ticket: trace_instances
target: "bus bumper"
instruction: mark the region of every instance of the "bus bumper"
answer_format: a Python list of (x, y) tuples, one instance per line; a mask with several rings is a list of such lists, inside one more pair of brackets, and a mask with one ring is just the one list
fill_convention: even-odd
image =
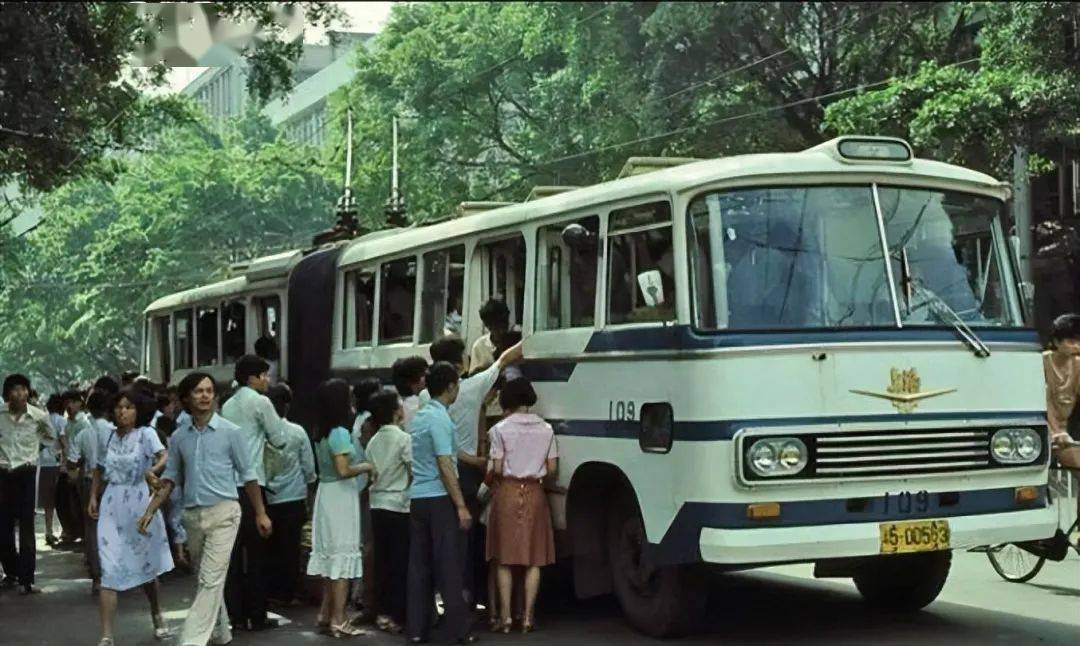
[[(825, 559), (877, 555), (881, 553), (880, 538), (880, 522), (768, 528), (720, 529), (706, 527), (701, 530), (699, 541), (700, 556), (704, 562), (719, 564), (774, 564), (790, 562), (807, 562)], [(1052, 507), (1003, 513), (939, 518), (948, 521), (951, 533), (950, 549), (966, 549), (974, 546), (1043, 539), (1053, 535), (1057, 526), (1057, 515)]]

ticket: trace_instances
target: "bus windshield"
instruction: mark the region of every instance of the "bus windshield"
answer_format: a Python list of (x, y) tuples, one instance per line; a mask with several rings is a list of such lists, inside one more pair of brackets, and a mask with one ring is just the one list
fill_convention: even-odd
[(872, 186), (766, 187), (713, 192), (692, 200), (689, 211), (693, 239), (691, 251), (696, 327), (700, 329), (785, 329), (863, 327), (895, 327), (897, 310), (904, 325), (952, 326), (939, 312), (951, 309), (970, 327), (1020, 326), (1012, 290), (1003, 278), (1004, 245), (997, 220), (1002, 205), (995, 200), (953, 192), (878, 186), (878, 198), (895, 286), (890, 287)]

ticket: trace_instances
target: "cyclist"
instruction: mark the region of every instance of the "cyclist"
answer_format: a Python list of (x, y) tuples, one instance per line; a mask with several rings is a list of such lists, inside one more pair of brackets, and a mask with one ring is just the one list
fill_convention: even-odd
[[(1069, 422), (1080, 398), (1080, 314), (1064, 314), (1054, 320), (1051, 327), (1048, 351), (1043, 353), (1047, 400), (1047, 411), (1054, 455), (1061, 466), (1072, 471), (1073, 475), (1080, 478), (1080, 444), (1070, 434)], [(1078, 498), (1078, 513), (1080, 513), (1080, 498)]]

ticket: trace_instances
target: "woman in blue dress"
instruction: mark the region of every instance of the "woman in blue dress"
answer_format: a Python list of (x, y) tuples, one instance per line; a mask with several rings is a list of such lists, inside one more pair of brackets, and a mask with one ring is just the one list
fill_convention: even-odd
[(154, 400), (140, 390), (128, 388), (114, 396), (108, 411), (115, 430), (103, 439), (98, 451), (98, 464), (93, 476), (88, 513), (98, 520), (98, 543), (101, 571), (100, 613), (102, 622), (102, 636), (99, 646), (113, 646), (113, 623), (117, 602), (117, 592), (141, 586), (150, 603), (155, 638), (162, 639), (168, 636), (160, 611), (158, 576), (174, 568), (161, 512), (156, 513), (146, 536), (138, 531), (138, 523), (166, 461), (166, 453), (156, 433), (149, 425), (155, 409)]

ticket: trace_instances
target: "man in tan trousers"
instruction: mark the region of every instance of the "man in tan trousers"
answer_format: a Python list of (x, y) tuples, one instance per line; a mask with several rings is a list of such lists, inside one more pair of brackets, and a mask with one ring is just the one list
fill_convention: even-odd
[(215, 413), (215, 382), (209, 374), (196, 372), (186, 376), (178, 386), (179, 396), (188, 414), (171, 437), (167, 465), (155, 494), (139, 524), (140, 531), (145, 531), (158, 508), (167, 500), (175, 482), (183, 486), (184, 521), (191, 557), (197, 568), (198, 584), (196, 595), (184, 624), (180, 642), (183, 646), (203, 646), (208, 643), (225, 644), (233, 640), (223, 595), (232, 550), (239, 530), (241, 514), (236, 483), (238, 477), (253, 508), (258, 532), (266, 538), (271, 534), (271, 522), (264, 507), (255, 469), (247, 456), (238, 427)]

